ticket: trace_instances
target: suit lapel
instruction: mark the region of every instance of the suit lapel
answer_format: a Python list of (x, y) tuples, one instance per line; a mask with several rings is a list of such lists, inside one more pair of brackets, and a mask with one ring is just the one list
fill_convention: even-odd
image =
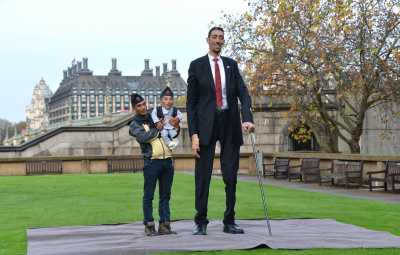
[(204, 57), (203, 58), (202, 65), (203, 65), (202, 67), (206, 76), (208, 83), (212, 89), (214, 94), (215, 92), (215, 88), (214, 79), (212, 73), (211, 66), (209, 61), (208, 54)]
[(225, 82), (226, 92), (227, 96), (230, 88), (229, 84), (230, 85), (231, 74), (230, 70), (231, 68), (230, 63), (228, 59), (224, 57), (221, 57), (221, 58), (223, 62), (225, 73)]

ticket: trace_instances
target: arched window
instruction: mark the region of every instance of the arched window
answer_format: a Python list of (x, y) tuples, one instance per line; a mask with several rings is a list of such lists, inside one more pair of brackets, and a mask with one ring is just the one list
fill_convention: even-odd
[[(288, 140), (288, 151), (318, 151), (318, 144), (316, 139), (313, 133), (308, 131), (310, 131), (310, 127), (307, 125), (305, 125), (301, 127), (296, 127), (293, 132), (289, 132), (289, 134), (287, 138)], [(303, 141), (300, 137), (304, 137)], [(296, 139), (295, 137), (299, 138), (301, 139)]]

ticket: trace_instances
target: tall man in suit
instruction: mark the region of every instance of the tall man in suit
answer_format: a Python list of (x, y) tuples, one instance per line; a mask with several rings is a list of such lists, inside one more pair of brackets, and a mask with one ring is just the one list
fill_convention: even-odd
[[(224, 30), (218, 26), (210, 29), (206, 41), (209, 46), (208, 54), (191, 62), (189, 69), (187, 99), (186, 105), (189, 133), (192, 140), (192, 152), (195, 158), (195, 210), (196, 208), (194, 235), (205, 235), (208, 222), (207, 215), (208, 198), (216, 144), (218, 140), (221, 146), (220, 157), (221, 168), (226, 194), (226, 209), (223, 220), (224, 225), (223, 232), (234, 234), (244, 234), (243, 229), (235, 224), (235, 211), (237, 174), (239, 166), (239, 157), (240, 147), (243, 143), (242, 128), (245, 132), (249, 133), (254, 131), (253, 117), (251, 111), (251, 98), (240, 74), (237, 62), (230, 58), (220, 56), (221, 51), (224, 44)], [(240, 118), (238, 99), (241, 103), (242, 125)]]

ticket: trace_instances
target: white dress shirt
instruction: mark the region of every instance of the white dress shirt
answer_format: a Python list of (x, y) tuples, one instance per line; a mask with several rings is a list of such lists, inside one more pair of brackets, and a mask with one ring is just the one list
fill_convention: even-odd
[[(223, 109), (227, 108), (226, 89), (226, 81), (224, 65), (223, 64), (222, 59), (219, 55), (218, 58), (218, 63), (220, 71), (221, 81), (222, 97), (222, 101), (223, 105), (222, 105), (221, 109)], [(210, 64), (214, 80), (214, 86), (215, 84), (215, 61), (212, 59), (216, 58), (214, 57), (209, 54), (208, 55), (210, 62)]]

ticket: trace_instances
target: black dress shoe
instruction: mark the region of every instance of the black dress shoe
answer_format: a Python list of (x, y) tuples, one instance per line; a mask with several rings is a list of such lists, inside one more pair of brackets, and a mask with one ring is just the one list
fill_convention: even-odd
[(240, 227), (234, 223), (230, 223), (232, 224), (224, 224), (223, 232), (233, 234), (244, 234), (244, 230)]
[(207, 224), (196, 224), (193, 232), (193, 235), (206, 235), (206, 230)]

